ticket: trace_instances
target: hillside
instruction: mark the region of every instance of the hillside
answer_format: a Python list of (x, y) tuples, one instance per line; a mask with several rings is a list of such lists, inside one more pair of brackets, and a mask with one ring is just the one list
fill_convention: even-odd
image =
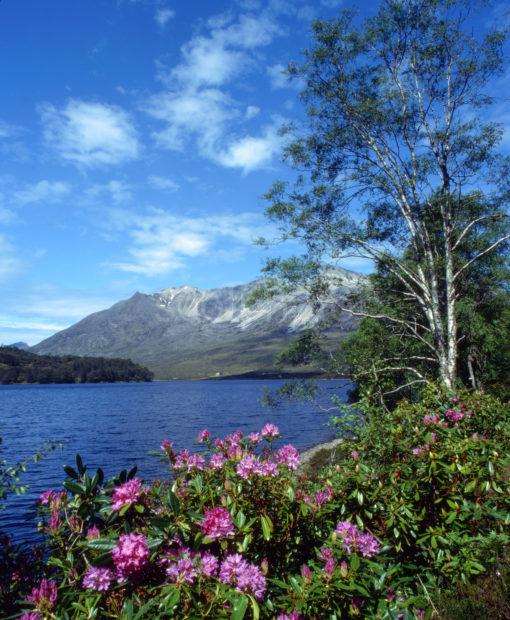
[[(246, 305), (247, 296), (260, 284), (256, 281), (244, 285), (206, 290), (190, 287), (168, 288), (153, 294), (135, 293), (131, 298), (118, 302), (109, 309), (92, 314), (71, 327), (56, 334), (32, 348), (35, 353), (86, 355), (109, 357), (127, 357), (148, 367), (159, 378), (190, 378), (232, 375), (272, 370), (274, 357), (287, 343), (300, 333), (313, 327), (326, 318), (328, 310), (317, 311), (310, 305), (306, 292), (301, 290), (257, 303), (253, 308)], [(335, 282), (331, 285), (331, 296), (337, 300), (343, 299), (364, 280), (363, 276), (337, 269)], [(330, 337), (335, 340), (354, 329), (356, 322), (349, 314), (341, 314), (335, 322), (335, 329), (330, 331)]]
[(152, 372), (128, 359), (109, 359), (93, 357), (85, 357), (67, 356), (59, 357), (46, 355), (42, 356), (13, 347), (0, 347), (0, 384), (29, 383), (89, 383), (131, 381), (152, 381)]

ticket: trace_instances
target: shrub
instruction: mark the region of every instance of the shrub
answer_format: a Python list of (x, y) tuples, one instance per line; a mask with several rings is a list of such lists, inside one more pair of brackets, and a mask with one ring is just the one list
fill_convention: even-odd
[(471, 586), (475, 577), (499, 564), (508, 552), (509, 495), (507, 445), (509, 408), (490, 398), (478, 394), (447, 397), (438, 390), (429, 390), (418, 405), (405, 402), (384, 417), (372, 413), (358, 439), (345, 442), (337, 456), (337, 463), (326, 467), (319, 476), (308, 477), (297, 469), (299, 456), (294, 447), (278, 443), (278, 429), (270, 424), (246, 437), (236, 431), (222, 439), (212, 439), (207, 431), (200, 433), (201, 452), (175, 452), (169, 440), (160, 447), (173, 475), (167, 480), (144, 484), (132, 469), (105, 483), (101, 469), (91, 476), (78, 456), (76, 468), (66, 467), (65, 492), (48, 491), (41, 498), (49, 555), (44, 587), (36, 585), (25, 606), (26, 613), (54, 614), (59, 618), (272, 618), (425, 618), (436, 613), (440, 593), (451, 587)]

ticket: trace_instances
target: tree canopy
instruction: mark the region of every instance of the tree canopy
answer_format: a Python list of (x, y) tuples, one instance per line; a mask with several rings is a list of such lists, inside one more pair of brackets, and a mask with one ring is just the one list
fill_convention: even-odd
[[(377, 307), (367, 302), (367, 295), (359, 295), (355, 306), (339, 308), (376, 322), (395, 343), (392, 359), (376, 368), (377, 375), (401, 375), (400, 388), (428, 382), (433, 375), (449, 388), (466, 372), (459, 368), (460, 351), (475, 346), (470, 312), (504, 293), (504, 278), (495, 274), (505, 269), (508, 252), (509, 160), (499, 152), (503, 128), (490, 118), (495, 86), (504, 69), (505, 30), (476, 22), (475, 7), (487, 4), (460, 0), (383, 0), (376, 15), (359, 23), (353, 11), (344, 11), (338, 19), (313, 23), (313, 46), (305, 52), (305, 62), (289, 66), (289, 73), (305, 83), (302, 94), (309, 125), (295, 132), (286, 152), (286, 159), (298, 172), (295, 184), (276, 182), (268, 194), (268, 216), (280, 224), (283, 238), (300, 240), (306, 250), (299, 259), (269, 261), (265, 272), (286, 283), (307, 282), (320, 302), (328, 288), (323, 271), (341, 259), (354, 257), (371, 260), (399, 303), (392, 302), (390, 291)], [(480, 299), (479, 288), (489, 267), (491, 294)]]

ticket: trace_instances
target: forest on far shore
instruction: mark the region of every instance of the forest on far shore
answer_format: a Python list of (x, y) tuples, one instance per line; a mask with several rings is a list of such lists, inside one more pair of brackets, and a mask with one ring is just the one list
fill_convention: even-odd
[(94, 357), (81, 357), (68, 355), (60, 356), (39, 355), (12, 347), (0, 346), (0, 384), (37, 383), (90, 383), (130, 381), (152, 381), (153, 373), (146, 368), (127, 359)]

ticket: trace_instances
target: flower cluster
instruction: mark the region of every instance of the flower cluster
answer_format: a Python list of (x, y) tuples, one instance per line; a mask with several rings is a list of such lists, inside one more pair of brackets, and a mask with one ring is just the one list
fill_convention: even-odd
[(112, 581), (114, 577), (114, 574), (112, 570), (108, 568), (89, 566), (83, 578), (83, 586), (85, 589), (89, 589), (97, 591), (107, 591), (110, 587)]
[(195, 470), (202, 470), (205, 464), (205, 460), (203, 456), (199, 454), (191, 454), (186, 448), (180, 452), (176, 454), (175, 459), (173, 463), (173, 467), (174, 471), (181, 471), (183, 470), (189, 473)]
[(266, 423), (263, 427), (260, 433), (263, 438), (274, 438), (279, 437), (280, 433), (278, 427), (275, 425), (271, 423)]
[(204, 429), (199, 433), (198, 437), (198, 441), (201, 443), (206, 443), (210, 440), (211, 436), (210, 432), (208, 429)]
[(370, 557), (377, 554), (380, 548), (380, 544), (376, 538), (369, 533), (363, 533), (353, 524), (349, 521), (342, 521), (337, 524), (335, 531), (336, 534), (341, 537), (343, 548), (350, 554), (358, 550), (363, 557)]
[(247, 562), (240, 553), (235, 553), (225, 557), (221, 564), (219, 574), (219, 579), (224, 583), (232, 585), (239, 591), (251, 594), (258, 600), (262, 600), (267, 586), (265, 577), (260, 569), (256, 566)]
[(42, 612), (48, 612), (52, 610), (56, 603), (57, 599), (57, 584), (53, 581), (49, 581), (46, 579), (42, 579), (38, 587), (34, 587), (31, 592), (31, 594), (26, 597), (28, 601), (32, 602), (37, 609)]
[(118, 511), (125, 506), (130, 506), (138, 502), (143, 493), (142, 482), (138, 479), (135, 478), (117, 486), (113, 491), (112, 496), (112, 508), (114, 511)]
[(279, 464), (286, 465), (289, 469), (294, 470), (298, 468), (300, 461), (300, 455), (298, 450), (291, 444), (287, 444), (278, 450), (276, 454), (276, 459)]
[(221, 507), (216, 507), (205, 511), (204, 518), (202, 521), (201, 526), (202, 533), (207, 537), (211, 539), (217, 539), (232, 536), (235, 534), (234, 527), (229, 511), (225, 508)]
[(237, 474), (242, 478), (247, 479), (254, 475), (269, 477), (273, 477), (277, 475), (278, 471), (277, 464), (268, 460), (264, 461), (260, 461), (252, 455), (247, 455), (238, 464), (236, 470)]
[(117, 572), (120, 578), (124, 579), (137, 573), (147, 565), (150, 556), (146, 537), (142, 534), (131, 533), (121, 535), (116, 546), (112, 551), (112, 555)]

